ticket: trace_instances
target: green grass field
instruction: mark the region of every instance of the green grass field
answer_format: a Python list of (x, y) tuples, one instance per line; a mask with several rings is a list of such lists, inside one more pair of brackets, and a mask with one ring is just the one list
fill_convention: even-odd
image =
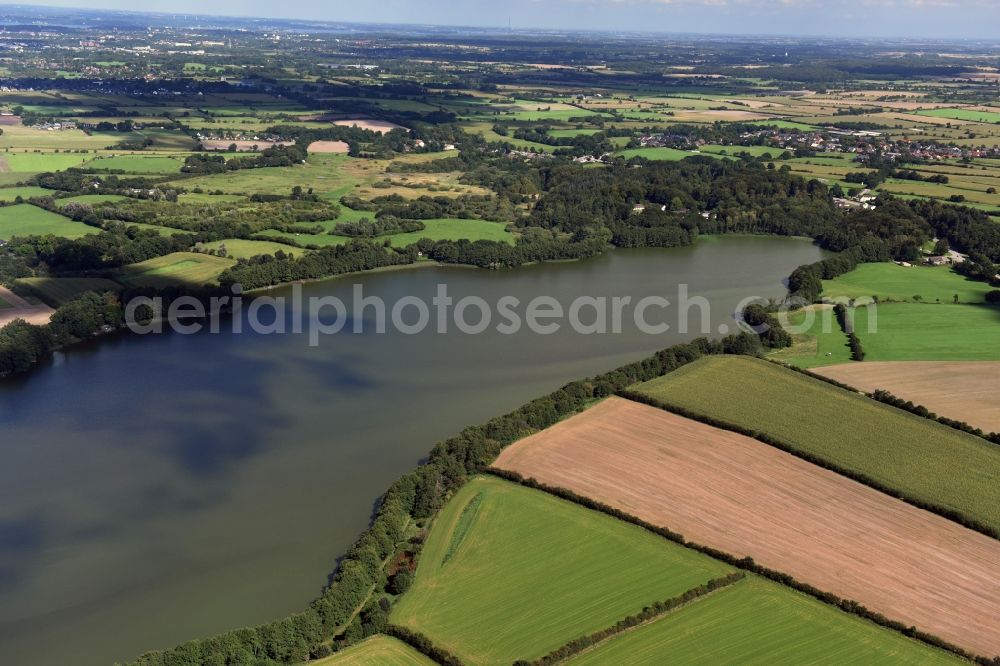
[(699, 152), (704, 153), (734, 156), (743, 153), (747, 153), (755, 157), (763, 157), (769, 154), (772, 158), (776, 159), (786, 151), (782, 149), (768, 146), (730, 146), (709, 144), (698, 147)]
[(27, 285), (43, 301), (56, 307), (73, 299), (89, 291), (100, 292), (112, 291), (116, 292), (121, 291), (122, 286), (115, 281), (103, 278), (47, 277), (38, 277), (34, 278), (22, 278), (18, 282)]
[(224, 243), (228, 258), (248, 258), (259, 255), (273, 255), (279, 250), (289, 254), (293, 253), (300, 256), (307, 251), (278, 242), (238, 239), (227, 239), (204, 244), (205, 248), (218, 250)]
[(615, 156), (623, 158), (627, 160), (636, 157), (641, 157), (649, 160), (676, 161), (697, 155), (699, 154), (695, 152), (663, 147), (653, 147), (651, 148), (638, 148), (625, 150), (615, 153)]
[(996, 502), (1000, 476), (1000, 447), (931, 421), (904, 412), (768, 362), (750, 357), (706, 357), (663, 377), (634, 387), (640, 392), (671, 404), (773, 436), (801, 451), (865, 475), (916, 498), (952, 509), (1000, 530), (1000, 503)]
[(983, 303), (985, 295), (992, 288), (986, 283), (969, 280), (955, 272), (948, 266), (932, 267), (922, 266), (902, 267), (892, 262), (862, 264), (852, 271), (831, 280), (823, 280), (823, 296), (827, 298), (849, 298), (870, 300), (876, 295), (880, 301), (914, 301), (914, 296), (919, 296), (922, 302), (952, 303), (956, 293), (961, 303)]
[(327, 658), (309, 662), (310, 666), (434, 666), (435, 662), (398, 640), (385, 636), (377, 635), (369, 638), (358, 644)]
[(0, 207), (0, 238), (8, 239), (14, 236), (46, 235), (50, 234), (72, 239), (79, 238), (88, 234), (97, 234), (99, 230), (63, 216), (29, 204), (20, 204), (11, 206)]
[(149, 174), (160, 174), (179, 173), (184, 160), (168, 156), (128, 155), (99, 157), (86, 163), (85, 168), (96, 170), (121, 170), (127, 172)]
[(935, 360), (948, 361), (971, 360), (1000, 360), (1000, 307), (983, 305), (924, 304), (883, 304), (873, 312), (870, 308), (862, 307), (854, 310), (855, 332), (860, 337), (867, 361), (900, 360)]
[(11, 172), (24, 173), (32, 173), (63, 170), (80, 165), (88, 159), (88, 155), (80, 154), (45, 152), (40, 153), (30, 152), (8, 152), (0, 154), (0, 165), (5, 164)]
[[(513, 244), (515, 238), (506, 228), (504, 224), (474, 219), (454, 219), (443, 218), (422, 220), (427, 227), (423, 230), (380, 237), (374, 240), (380, 242), (388, 238), (393, 247), (405, 247), (425, 238), (433, 240), (488, 240)], [(320, 247), (346, 244), (352, 238), (329, 234), (297, 234), (272, 230), (265, 230), (259, 234), (280, 241), (298, 242), (303, 245), (313, 245)], [(371, 214), (344, 215), (333, 223), (366, 216)]]
[(400, 234), (389, 235), (393, 247), (404, 247), (424, 238), (428, 238), (432, 240), (457, 240), (461, 239), (478, 240), (489, 240), (513, 244), (514, 238), (511, 233), (507, 231), (504, 224), (472, 219), (428, 219), (423, 221), (426, 226), (424, 230)]
[[(509, 664), (515, 660), (536, 658), (574, 638), (612, 624), (653, 601), (669, 598), (731, 570), (726, 565), (667, 541), (637, 527), (546, 494), (493, 478), (475, 478), (458, 491), (437, 517), (421, 555), (413, 587), (401, 597), (391, 614), (391, 621), (417, 630), (470, 664)], [(465, 509), (477, 496), (481, 496), (472, 517)]]
[(234, 264), (233, 260), (216, 257), (205, 254), (185, 252), (177, 252), (124, 267), (117, 277), (123, 283), (134, 286), (147, 286), (160, 288), (173, 285), (200, 285), (216, 283), (219, 275)]
[(125, 200), (129, 198), (122, 195), (108, 194), (85, 194), (56, 200), (56, 206), (62, 207), (70, 203), (81, 203), (91, 205), (104, 202), (113, 202)]
[(768, 127), (775, 127), (783, 129), (799, 129), (805, 131), (810, 131), (815, 129), (814, 126), (804, 123), (779, 119), (768, 119), (764, 120), (747, 121), (747, 124)]
[(941, 108), (937, 109), (918, 110), (916, 114), (934, 117), (988, 123), (1000, 123), (1000, 113), (996, 112), (980, 111), (969, 109), (958, 109)]
[(927, 646), (772, 582), (752, 576), (649, 623), (617, 636), (565, 663), (575, 666), (595, 666), (609, 664), (620, 666), (658, 666), (662, 664), (733, 664), (771, 666), (775, 664), (885, 664), (959, 664), (963, 661), (943, 651)]
[(770, 358), (805, 368), (849, 362), (852, 358), (847, 339), (834, 316), (831, 306), (816, 305), (786, 313), (779, 313), (779, 320), (792, 335), (793, 343), (791, 347), (774, 351), (767, 356)]
[(0, 188), (0, 201), (9, 202), (15, 201), (18, 196), (25, 200), (32, 197), (51, 196), (55, 191), (35, 186), (16, 186), (12, 187)]

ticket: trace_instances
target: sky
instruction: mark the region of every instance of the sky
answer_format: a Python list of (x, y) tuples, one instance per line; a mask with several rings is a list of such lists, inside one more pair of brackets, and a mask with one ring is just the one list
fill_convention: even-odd
[(1000, 42), (1000, 1), (996, 0), (284, 0), (278, 4), (270, 0), (148, 0), (144, 4), (130, 0), (47, 0), (37, 4), (60, 6), (228, 15), (310, 19), (335, 21), (483, 26), (511, 26), (515, 28), (626, 30), (654, 32), (746, 34), (970, 38), (992, 38)]

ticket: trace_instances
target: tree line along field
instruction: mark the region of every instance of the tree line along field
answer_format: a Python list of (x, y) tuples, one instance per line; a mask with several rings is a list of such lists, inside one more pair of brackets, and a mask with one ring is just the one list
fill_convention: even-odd
[(964, 661), (947, 653), (925, 646), (827, 606), (802, 594), (761, 578), (749, 577), (744, 580), (633, 630), (612, 638), (590, 650), (565, 662), (572, 666), (602, 666), (608, 664), (627, 666), (659, 666), (664, 663), (703, 664), (735, 663), (764, 666), (783, 663), (840, 664), (856, 663), (890, 665), (907, 664), (958, 664)]
[(704, 415), (775, 437), (796, 450), (866, 476), (924, 502), (947, 508), (995, 529), (1000, 529), (1000, 507), (996, 502), (996, 489), (1000, 483), (1000, 449), (984, 440), (898, 410), (766, 361), (747, 357), (706, 357), (662, 378), (637, 386), (636, 390), (652, 398)]
[(868, 608), (982, 654), (991, 655), (1000, 650), (1000, 588), (994, 584), (994, 564), (1000, 554), (1000, 542), (759, 441), (644, 404), (613, 397), (505, 448), (493, 465), (587, 497), (684, 536), (689, 541), (738, 557), (750, 556), (756, 562), (819, 589), (858, 602)]
[(768, 353), (768, 358), (802, 368), (810, 368), (851, 361), (851, 352), (847, 337), (836, 320), (832, 306), (825, 304), (814, 304), (790, 311), (778, 313), (779, 323), (787, 330), (791, 331), (792, 345), (786, 348), (774, 350)]
[(419, 559), (414, 583), (391, 610), (390, 621), (420, 632), (467, 663), (507, 665), (516, 660), (538, 658), (574, 638), (609, 626), (655, 601), (668, 599), (732, 570), (728, 566), (677, 545), (636, 527), (552, 496), (491, 477), (473, 479), (456, 492), (436, 518)]

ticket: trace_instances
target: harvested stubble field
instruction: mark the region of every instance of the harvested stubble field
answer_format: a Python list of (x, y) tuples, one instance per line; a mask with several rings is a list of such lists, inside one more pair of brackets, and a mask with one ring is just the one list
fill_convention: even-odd
[(764, 666), (779, 664), (857, 664), (895, 666), (903, 664), (960, 664), (964, 662), (950, 654), (927, 646), (848, 614), (788, 588), (754, 576), (750, 577), (658, 619), (617, 636), (566, 662), (572, 666), (601, 666), (608, 664), (635, 666), (659, 666), (665, 663), (701, 664), (733, 664)]
[(518, 659), (535, 659), (577, 637), (602, 629), (658, 600), (668, 599), (731, 571), (731, 567), (634, 526), (542, 492), (490, 477), (473, 479), (460, 489), (436, 517), (418, 563), (415, 582), (391, 611), (391, 622), (419, 631), (469, 664), (506, 666)]
[(858, 394), (756, 358), (715, 356), (703, 358), (659, 379), (636, 386), (636, 390), (661, 401), (777, 438), (792, 449), (870, 478), (922, 501), (950, 509), (1000, 531), (1000, 447), (984, 440), (888, 406)]
[(931, 361), (853, 363), (826, 367), (813, 371), (867, 392), (884, 389), (901, 398), (926, 407), (939, 415), (965, 422), (989, 432), (1000, 432), (1000, 367), (1000, 362), (982, 361), (961, 362)]
[(738, 556), (751, 556), (759, 563), (934, 634), (979, 653), (991, 656), (1000, 653), (1000, 583), (995, 574), (1000, 557), (1000, 542), (756, 441), (651, 407), (613, 397), (572, 418), (514, 444), (503, 452), (494, 465), (594, 498), (653, 523), (678, 531), (693, 541)]

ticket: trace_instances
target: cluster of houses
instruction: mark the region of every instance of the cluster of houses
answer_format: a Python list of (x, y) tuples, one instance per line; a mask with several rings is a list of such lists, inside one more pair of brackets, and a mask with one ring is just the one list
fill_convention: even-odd
[(869, 210), (873, 210), (877, 207), (874, 203), (878, 195), (869, 189), (863, 189), (858, 193), (850, 197), (835, 197), (833, 200), (835, 205), (840, 208), (850, 210), (860, 209)]
[(77, 124), (75, 121), (65, 120), (60, 121), (50, 121), (42, 122), (29, 126), (33, 129), (53, 131), (77, 129)]

